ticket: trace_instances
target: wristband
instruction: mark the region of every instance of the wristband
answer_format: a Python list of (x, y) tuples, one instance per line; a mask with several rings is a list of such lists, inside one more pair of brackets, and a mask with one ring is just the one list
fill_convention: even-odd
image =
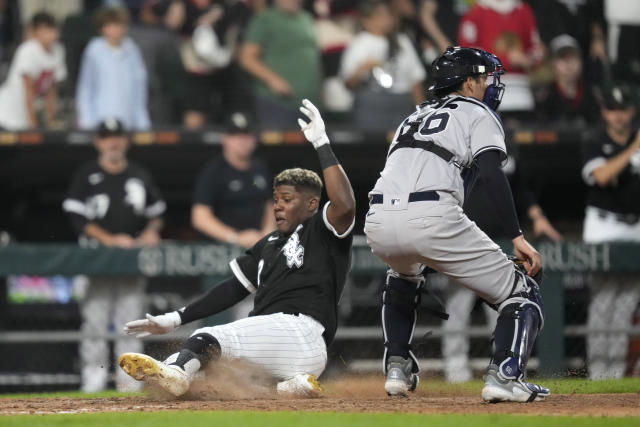
[(317, 152), (319, 159), (321, 167), (323, 170), (329, 167), (340, 164), (332, 150), (330, 144), (324, 144), (317, 148)]

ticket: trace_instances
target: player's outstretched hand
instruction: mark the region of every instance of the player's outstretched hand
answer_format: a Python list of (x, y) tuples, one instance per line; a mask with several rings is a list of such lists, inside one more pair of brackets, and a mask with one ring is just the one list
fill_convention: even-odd
[(512, 240), (514, 247), (514, 253), (523, 263), (528, 275), (532, 277), (536, 275), (542, 266), (540, 254), (538, 252), (533, 246), (526, 241), (522, 235), (521, 235)]
[(134, 335), (138, 338), (154, 335), (166, 334), (174, 330), (181, 325), (181, 318), (178, 311), (172, 312), (156, 316), (153, 316), (147, 313), (145, 319), (131, 321), (125, 324), (124, 331), (129, 335)]
[(329, 144), (329, 139), (326, 133), (324, 122), (318, 109), (313, 103), (306, 99), (304, 99), (300, 108), (300, 111), (308, 117), (310, 123), (306, 123), (303, 119), (298, 119), (298, 123), (307, 140), (312, 143), (315, 149), (316, 149), (325, 144)]

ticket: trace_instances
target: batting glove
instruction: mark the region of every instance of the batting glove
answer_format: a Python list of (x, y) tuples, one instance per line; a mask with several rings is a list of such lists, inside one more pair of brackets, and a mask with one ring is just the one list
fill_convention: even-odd
[(319, 111), (313, 103), (306, 99), (302, 101), (303, 106), (300, 107), (300, 111), (308, 117), (310, 121), (307, 124), (303, 119), (298, 119), (298, 123), (307, 140), (312, 143), (315, 149), (316, 149), (325, 144), (329, 144), (329, 139), (325, 130), (325, 125)]
[(151, 335), (157, 335), (169, 333), (181, 325), (181, 318), (178, 311), (172, 312), (156, 316), (153, 316), (147, 313), (145, 319), (131, 321), (125, 324), (124, 331), (129, 335), (134, 335), (138, 338), (142, 338)]

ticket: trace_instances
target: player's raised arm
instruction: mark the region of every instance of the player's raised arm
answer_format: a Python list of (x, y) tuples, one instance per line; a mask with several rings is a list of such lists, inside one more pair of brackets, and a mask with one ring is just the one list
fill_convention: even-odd
[(325, 130), (325, 125), (319, 111), (310, 101), (306, 99), (302, 101), (303, 106), (299, 110), (309, 118), (309, 124), (298, 118), (298, 122), (307, 140), (312, 143), (318, 154), (323, 173), (326, 191), (331, 203), (327, 209), (327, 218), (330, 223), (339, 234), (346, 232), (353, 224), (355, 216), (355, 200), (353, 190), (347, 177), (331, 148), (329, 140)]

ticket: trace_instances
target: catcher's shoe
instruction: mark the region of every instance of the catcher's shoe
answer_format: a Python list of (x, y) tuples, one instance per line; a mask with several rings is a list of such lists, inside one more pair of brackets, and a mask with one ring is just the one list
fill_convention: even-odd
[(277, 383), (277, 390), (278, 394), (293, 395), (311, 397), (317, 397), (321, 395), (324, 390), (313, 374), (299, 374), (288, 380)]
[(410, 358), (405, 359), (398, 356), (390, 356), (387, 361), (387, 373), (385, 385), (385, 390), (389, 396), (406, 396), (409, 392), (413, 392), (416, 388), (420, 379), (417, 374), (413, 372), (413, 360)]
[(162, 388), (175, 396), (180, 396), (184, 394), (188, 391), (190, 384), (190, 377), (179, 366), (173, 365), (168, 365), (144, 354), (134, 353), (124, 353), (118, 359), (118, 363), (122, 370), (133, 378), (140, 381), (144, 381), (152, 384), (156, 384)]
[(549, 389), (538, 385), (519, 380), (502, 379), (499, 374), (497, 366), (492, 364), (487, 369), (484, 379), (484, 386), (482, 392), (482, 397), (484, 401), (493, 403), (500, 402), (519, 402), (526, 403), (544, 400), (550, 393)]

